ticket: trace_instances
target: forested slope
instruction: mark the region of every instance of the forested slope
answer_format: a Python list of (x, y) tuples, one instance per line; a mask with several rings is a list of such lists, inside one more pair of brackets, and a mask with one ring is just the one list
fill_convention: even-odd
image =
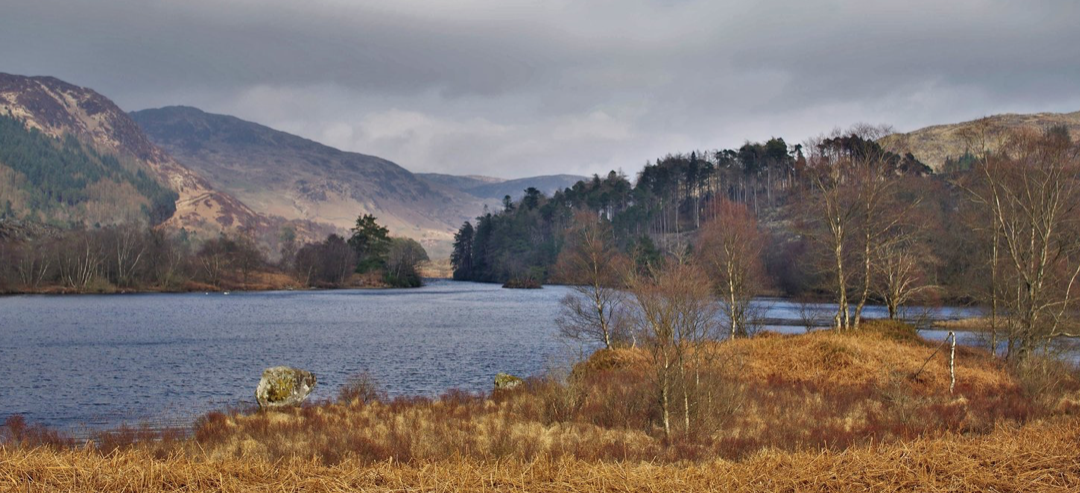
[(157, 180), (153, 171), (135, 160), (122, 159), (113, 154), (99, 152), (69, 133), (61, 138), (50, 137), (10, 115), (0, 115), (0, 178), (0, 217), (13, 217), (68, 225), (85, 221), (91, 224), (115, 223), (136, 220), (157, 224), (169, 219), (175, 211), (178, 194)]

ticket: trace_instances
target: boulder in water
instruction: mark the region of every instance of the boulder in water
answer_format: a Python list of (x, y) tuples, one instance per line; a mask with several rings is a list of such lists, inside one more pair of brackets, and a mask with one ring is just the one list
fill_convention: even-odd
[(494, 380), (494, 390), (510, 390), (519, 387), (524, 382), (521, 378), (505, 373), (498, 373)]
[(300, 405), (304, 401), (315, 387), (316, 383), (315, 375), (305, 370), (284, 366), (278, 366), (264, 370), (262, 377), (254, 394), (261, 409), (267, 409)]

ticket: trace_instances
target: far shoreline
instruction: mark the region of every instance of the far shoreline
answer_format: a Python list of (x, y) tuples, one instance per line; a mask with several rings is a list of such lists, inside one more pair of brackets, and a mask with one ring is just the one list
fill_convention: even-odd
[(190, 282), (179, 288), (174, 289), (162, 288), (120, 288), (89, 290), (82, 291), (60, 286), (48, 286), (33, 290), (12, 290), (0, 292), (0, 297), (35, 296), (50, 296), (54, 297), (77, 296), (112, 296), (164, 294), (189, 294), (204, 293), (209, 294), (279, 292), (309, 292), (355, 290), (366, 290), (417, 289), (434, 280), (453, 280), (438, 278), (422, 278), (423, 282), (420, 286), (413, 287), (393, 286), (385, 283), (371, 284), (360, 283), (334, 287), (326, 286), (303, 287), (298, 285), (276, 285), (260, 284), (247, 287), (213, 286)]

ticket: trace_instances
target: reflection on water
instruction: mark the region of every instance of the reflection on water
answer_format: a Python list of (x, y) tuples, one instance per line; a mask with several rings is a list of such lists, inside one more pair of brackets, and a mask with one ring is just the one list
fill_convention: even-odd
[[(285, 364), (307, 369), (319, 376), (313, 399), (330, 399), (346, 377), (367, 370), (393, 395), (436, 395), (451, 388), (486, 392), (496, 372), (504, 371), (523, 376), (537, 374), (565, 354), (555, 323), (561, 299), (569, 289), (552, 285), (541, 290), (509, 290), (493, 285), (436, 280), (418, 290), (366, 290), (213, 294), (167, 294), (91, 296), (24, 296), (0, 298), (0, 419), (20, 413), (32, 422), (76, 430), (149, 420), (156, 424), (183, 423), (208, 410), (254, 403), (253, 393), (263, 368)], [(765, 299), (755, 302), (756, 313), (771, 331), (802, 333), (810, 314), (829, 325), (834, 306)], [(965, 309), (943, 309), (924, 314), (936, 319), (966, 317), (975, 313)], [(884, 307), (868, 305), (864, 317), (886, 318)], [(944, 331), (924, 331), (928, 338), (944, 339)], [(962, 334), (960, 343), (976, 342), (974, 334)]]

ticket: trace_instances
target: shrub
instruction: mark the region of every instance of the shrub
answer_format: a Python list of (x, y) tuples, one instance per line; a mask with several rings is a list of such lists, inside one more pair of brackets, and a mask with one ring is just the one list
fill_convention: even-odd
[(1080, 391), (1080, 376), (1077, 369), (1061, 359), (1046, 355), (1032, 355), (1011, 365), (1011, 371), (1018, 381), (1025, 395), (1034, 402), (1047, 407), (1055, 406), (1060, 399), (1068, 393)]
[(0, 444), (31, 448), (43, 447), (50, 448), (62, 448), (74, 446), (74, 440), (66, 435), (39, 424), (28, 425), (24, 417), (20, 415), (14, 415), (7, 418), (0, 430)]
[(387, 395), (375, 379), (369, 372), (365, 372), (349, 377), (338, 391), (338, 402), (346, 405), (355, 403), (366, 405), (387, 400)]

